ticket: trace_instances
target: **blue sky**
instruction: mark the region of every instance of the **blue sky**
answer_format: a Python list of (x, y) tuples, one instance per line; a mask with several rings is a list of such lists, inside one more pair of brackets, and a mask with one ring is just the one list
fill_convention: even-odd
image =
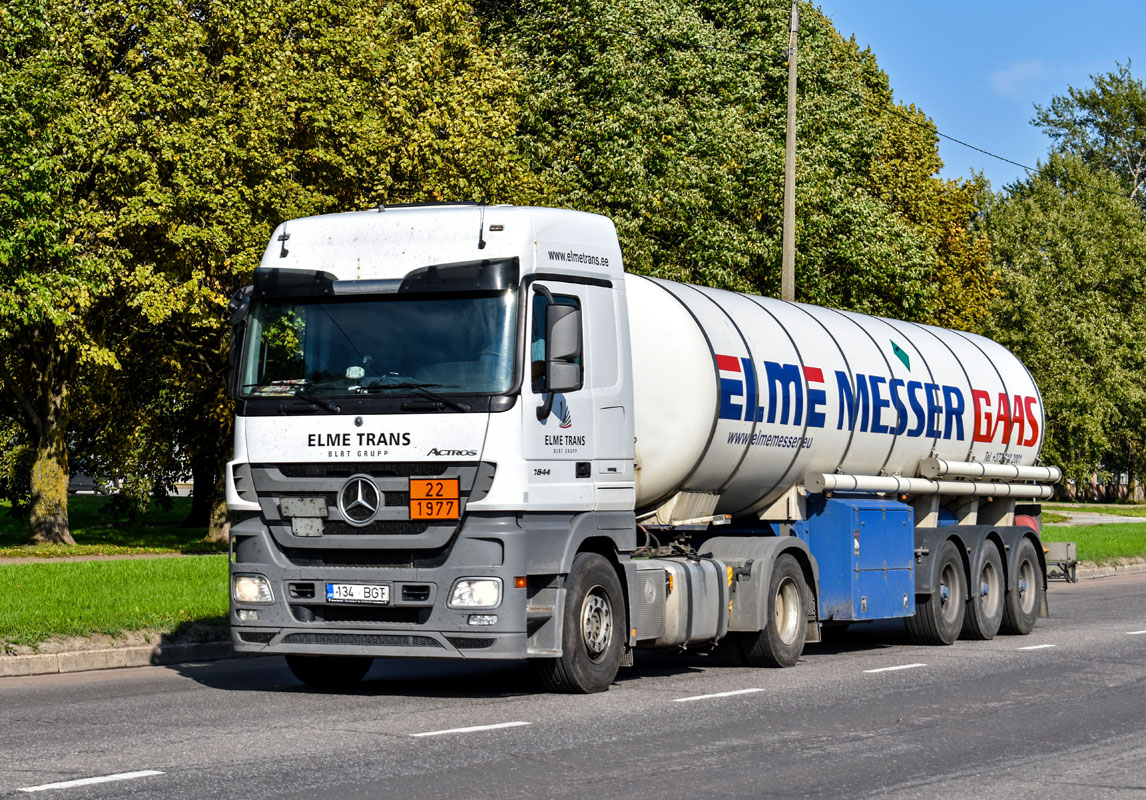
[[(897, 102), (913, 103), (935, 121), (939, 131), (1031, 167), (1046, 157), (1050, 140), (1031, 124), (1035, 104), (1045, 105), (1069, 86), (1089, 86), (1091, 74), (1113, 71), (1117, 62), (1132, 61), (1134, 75), (1146, 78), (1146, 0), (1041, 1), (1021, 0), (819, 0), (817, 4), (845, 39), (853, 34), (860, 47), (869, 46), (888, 76)], [(968, 177), (972, 170), (984, 172), (996, 191), (1027, 174), (1021, 169), (941, 138), (939, 146), (944, 165), (941, 175), (947, 178)]]

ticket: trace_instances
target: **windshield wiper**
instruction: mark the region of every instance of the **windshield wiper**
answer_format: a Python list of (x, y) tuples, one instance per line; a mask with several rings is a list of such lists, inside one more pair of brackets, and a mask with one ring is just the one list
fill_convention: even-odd
[(335, 414), (340, 414), (342, 408), (319, 397), (310, 394), (301, 390), (296, 390), (292, 396), (311, 403)]
[(437, 387), (443, 385), (436, 383), (410, 382), (389, 383), (375, 382), (361, 388), (367, 392), (381, 392), (396, 389), (413, 390), (436, 402), (450, 407), (461, 412), (468, 412), (470, 407), (433, 391), (428, 387)]
[(295, 398), (303, 400), (321, 408), (331, 413), (338, 414), (342, 413), (340, 407), (321, 398), (313, 395), (304, 390), (305, 385), (317, 385), (307, 381), (303, 383), (264, 384), (260, 383), (245, 384), (240, 388), (247, 389), (258, 387), (266, 391), (259, 393), (255, 393), (251, 396), (262, 398), (284, 400)]

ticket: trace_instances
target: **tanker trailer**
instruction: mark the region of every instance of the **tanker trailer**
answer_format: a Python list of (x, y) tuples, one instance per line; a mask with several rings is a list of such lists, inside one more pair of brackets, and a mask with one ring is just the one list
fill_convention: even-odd
[(235, 453), (226, 474), (232, 512), (231, 621), (237, 651), (284, 654), (297, 678), (322, 686), (358, 680), (378, 657), (530, 659), (549, 688), (578, 692), (603, 691), (640, 648), (700, 648), (751, 665), (792, 666), (824, 627), (901, 617), (916, 640), (936, 645), (1030, 631), (1047, 604), (1036, 500), (1049, 497), (1059, 471), (1036, 463), (1045, 428), (1041, 397), (1027, 369), (1000, 345), (976, 335), (626, 274), (613, 224), (603, 217), (564, 210), (498, 206), (437, 205), (389, 208), (287, 221), (275, 231), (253, 282), (233, 300)]

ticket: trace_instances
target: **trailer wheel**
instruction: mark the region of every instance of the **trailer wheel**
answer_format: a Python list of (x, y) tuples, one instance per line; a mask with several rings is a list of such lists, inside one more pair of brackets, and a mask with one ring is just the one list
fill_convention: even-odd
[(967, 594), (965, 590), (966, 580), (963, 563), (956, 544), (948, 539), (939, 551), (937, 584), (931, 594), (922, 600), (917, 599), (915, 616), (904, 619), (906, 628), (914, 641), (921, 644), (950, 645), (958, 639), (963, 625)]
[(1035, 548), (1030, 539), (1024, 537), (1019, 545), (1015, 565), (1012, 588), (1007, 592), (1001, 631), (1008, 634), (1027, 635), (1034, 627), (1040, 610), (1043, 587), (1040, 565)]
[(970, 598), (967, 604), (962, 631), (963, 638), (985, 640), (993, 639), (998, 632), (1003, 621), (1005, 598), (1005, 578), (1002, 559), (997, 546), (992, 541), (984, 542), (981, 549), (977, 569), (972, 572), (973, 578), (970, 585)]
[(328, 656), (286, 655), (286, 660), (288, 668), (296, 678), (305, 684), (319, 688), (331, 689), (348, 688), (358, 683), (368, 672), (373, 662), (373, 658), (352, 656)]
[(607, 559), (597, 553), (581, 553), (575, 559), (565, 582), (566, 589), (563, 615), (562, 656), (555, 659), (538, 659), (533, 663), (542, 681), (551, 691), (570, 693), (594, 693), (606, 690), (614, 680), (619, 670), (627, 626), (621, 586), (614, 569)]
[(795, 558), (789, 554), (781, 554), (774, 563), (769, 584), (768, 603), (765, 612), (765, 628), (761, 632), (737, 634), (746, 661), (752, 666), (790, 667), (796, 664), (804, 648), (807, 630), (807, 613), (805, 603), (807, 592), (803, 572)]

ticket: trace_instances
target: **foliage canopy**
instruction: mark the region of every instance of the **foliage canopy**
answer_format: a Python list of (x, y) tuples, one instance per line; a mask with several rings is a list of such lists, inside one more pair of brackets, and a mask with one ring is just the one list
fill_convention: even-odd
[(1047, 421), (1044, 461), (1061, 465), (1069, 477), (1088, 485), (1091, 474), (1125, 470), (1137, 478), (1143, 474), (1146, 439), (1146, 389), (1140, 376), (1146, 373), (1146, 244), (1146, 231), (1138, 205), (1118, 192), (1119, 179), (1108, 171), (1089, 167), (1074, 155), (1053, 155), (1031, 179), (1011, 187), (1011, 195), (998, 197), (987, 215), (987, 228), (994, 244), (994, 255), (1003, 276), (1003, 291), (984, 323), (986, 333), (1014, 351), (1032, 372), (1043, 395)]
[[(520, 135), (532, 167), (543, 178), (547, 202), (605, 214), (616, 222), (628, 268), (635, 272), (764, 294), (779, 294), (789, 3), (772, 0), (749, 2), (653, 0), (619, 3), (612, 0), (532, 0), (511, 6), (489, 0), (480, 4), (492, 41), (506, 52), (526, 84)], [(974, 184), (941, 182), (932, 174), (939, 168), (934, 127), (917, 111), (897, 105), (873, 55), (840, 37), (817, 8), (801, 9), (797, 209), (797, 295), (805, 301), (923, 321), (969, 325), (972, 319), (954, 314), (936, 284), (963, 287), (981, 311), (993, 283), (982, 238), (968, 234), (974, 214)]]
[[(41, 461), (55, 466), (51, 487), (33, 470), (33, 531), (49, 515), (55, 536), (66, 537), (66, 432), (70, 425), (68, 397), (82, 368), (99, 393), (86, 426), (114, 469), (146, 472), (158, 458), (141, 450), (163, 440), (192, 458), (205, 449), (217, 464), (226, 448), (229, 414), (222, 383), (227, 347), (223, 314), (229, 293), (248, 279), (275, 224), (285, 218), (396, 201), (452, 198), (503, 200), (531, 196), (528, 174), (514, 152), (516, 85), (513, 75), (479, 42), (469, 6), (459, 0), (398, 0), (381, 5), (360, 0), (236, 0), (158, 0), (143, 7), (118, 0), (18, 0), (0, 18), (0, 270), (0, 342), (5, 346), (3, 390), (7, 410), (27, 428)], [(54, 514), (37, 513), (37, 493), (50, 494)], [(109, 376), (128, 357), (135, 367)]]

